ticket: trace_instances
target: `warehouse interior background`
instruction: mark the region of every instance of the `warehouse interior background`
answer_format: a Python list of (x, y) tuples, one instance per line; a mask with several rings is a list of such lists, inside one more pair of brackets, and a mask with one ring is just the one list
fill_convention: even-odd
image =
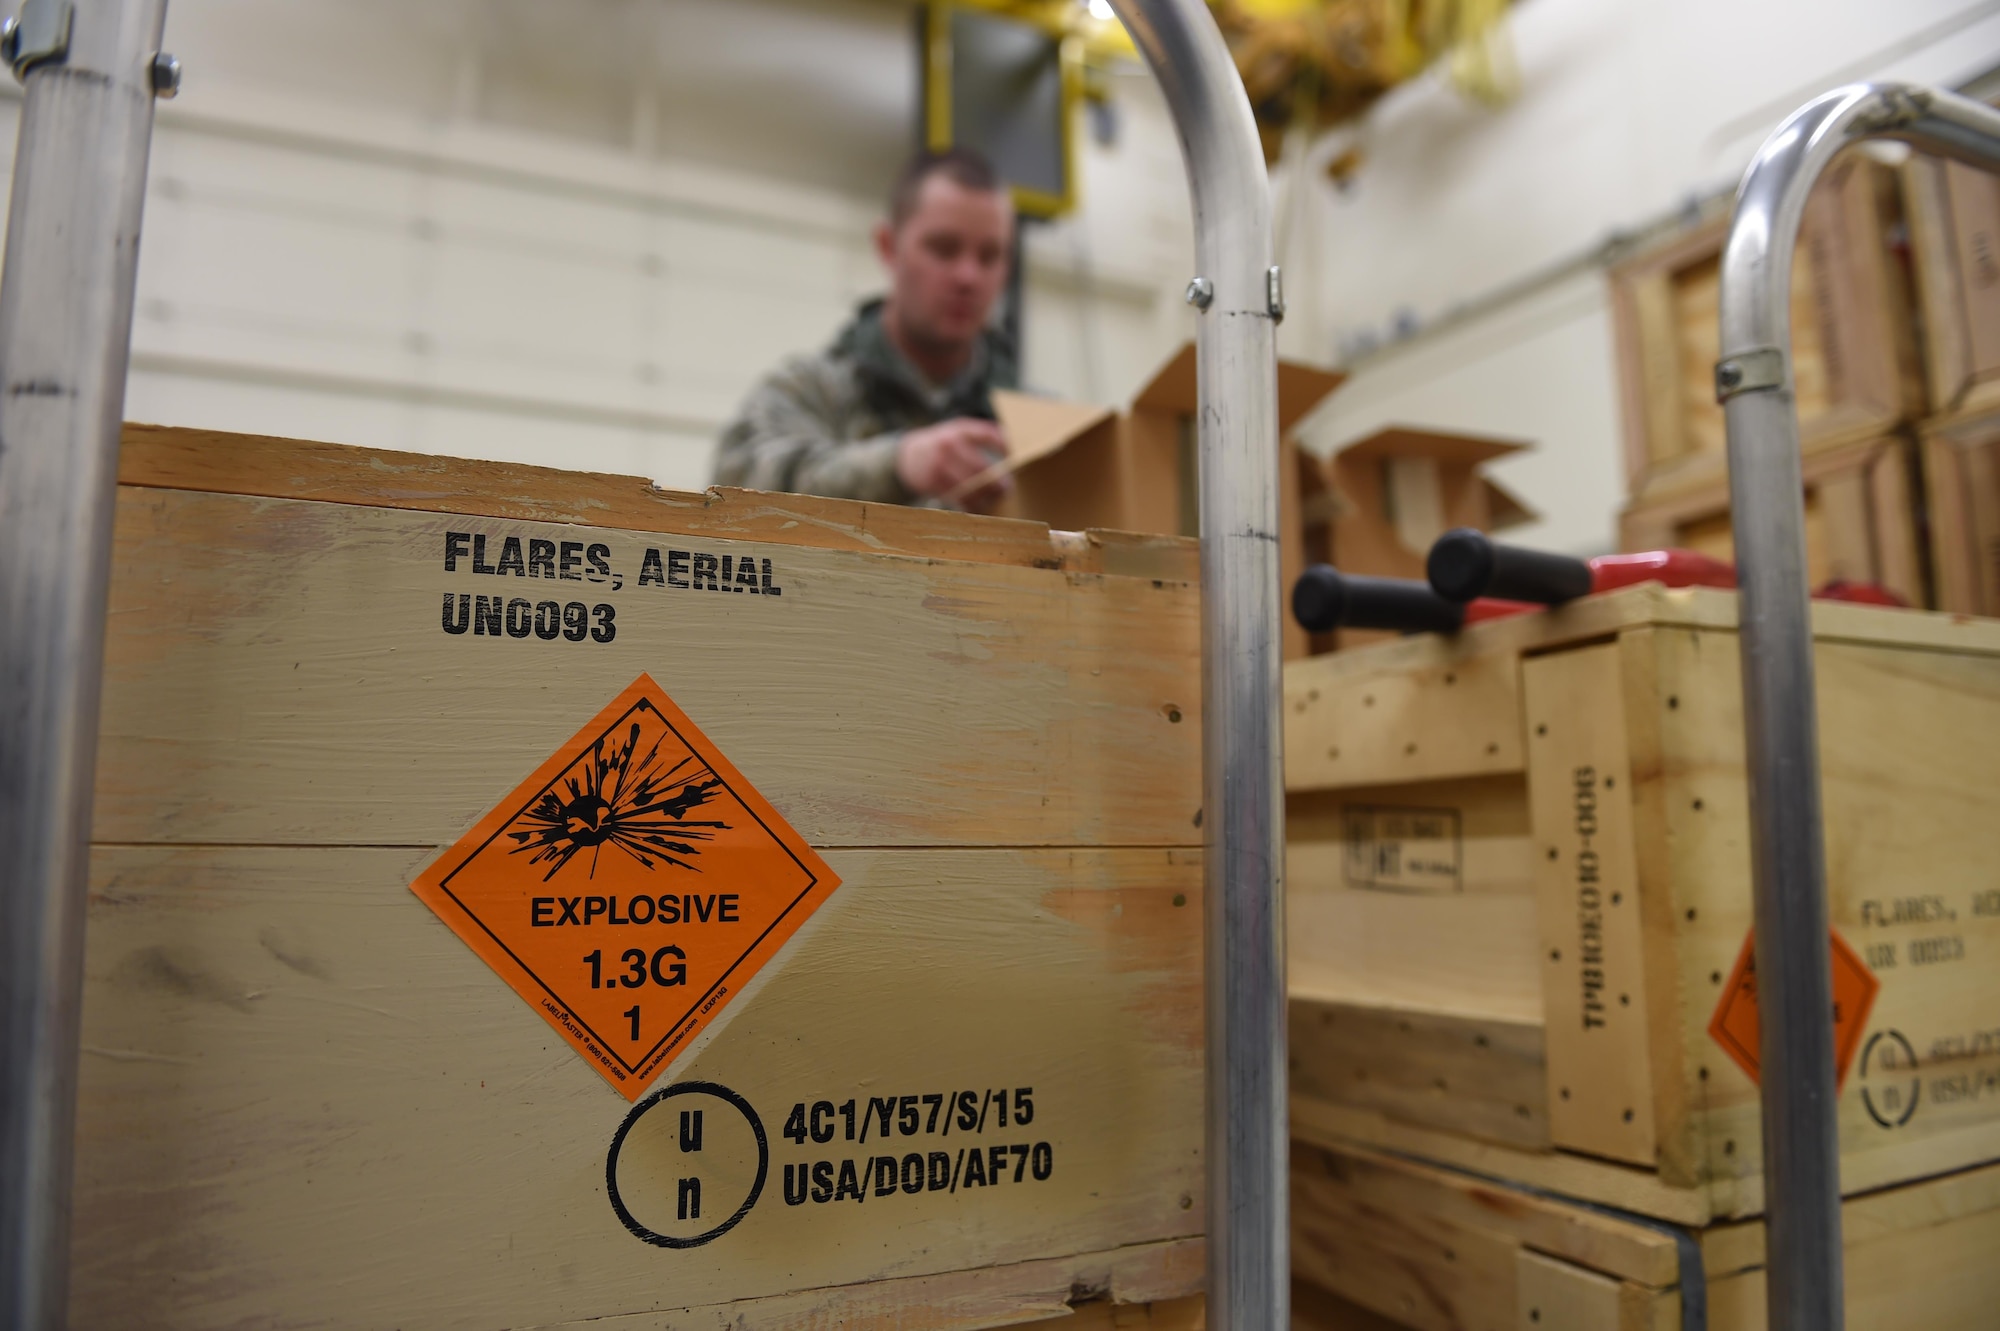
[[(1082, 1331), (1991, 1331), (2000, 1321), (2000, 120), (2000, 0), (1144, 0), (1129, 7), (1174, 107), (1101, 0), (172, 0), (90, 0), (0, 2), (0, 146), (20, 173), (0, 307), (0, 1325), (12, 1327)], [(1179, 133), (1199, 144), (1205, 201), (1199, 273)]]
[[(819, 348), (880, 277), (867, 240), (883, 191), (910, 148), (918, 86), (910, 5), (890, 0), (452, 0), (173, 0), (167, 41), (188, 72), (182, 96), (161, 106), (152, 154), (127, 419), (638, 475), (675, 489), (705, 486), (717, 431), (756, 376), (783, 354)], [(1303, 144), (1275, 171), (1289, 302), (1282, 354), (1353, 373), (1301, 434), (1324, 454), (1390, 423), (1511, 435), (1535, 446), (1491, 468), (1539, 517), (1516, 540), (1585, 555), (1613, 550), (1623, 486), (1617, 381), (1603, 260), (1618, 237), (1670, 229), (1732, 184), (1762, 136), (1802, 99), (1844, 80), (1894, 78), (1959, 88), (1979, 80), (2000, 50), (2000, 4), (1942, 0), (1527, 0), (1508, 11), (1520, 92), (1498, 108), (1471, 101), (1435, 71), (1394, 90), (1357, 123)], [(1080, 207), (1027, 239), (1025, 381), (1030, 388), (1108, 405), (1124, 401), (1189, 333), (1190, 227), (1177, 146), (1151, 77), (1129, 62), (1108, 78), (1109, 121), (1080, 134)], [(20, 88), (7, 80), (1, 141), (12, 151)], [(1358, 145), (1362, 164), (1341, 187), (1322, 168)]]

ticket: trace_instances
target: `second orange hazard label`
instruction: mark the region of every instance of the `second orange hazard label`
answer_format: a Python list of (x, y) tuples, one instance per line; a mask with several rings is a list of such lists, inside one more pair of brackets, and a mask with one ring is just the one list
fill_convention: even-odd
[(418, 878), (411, 889), (622, 1093), (635, 1100), (654, 1076), (699, 1034), (839, 885), (831, 870), (648, 676), (642, 675)]
[[(1755, 1083), (1761, 1084), (1760, 1026), (1753, 931), (1746, 939), (1710, 1023), (1709, 1034)], [(1837, 931), (1831, 934), (1831, 972), (1834, 1003), (1830, 1016), (1834, 1034), (1837, 1085), (1843, 1084), (1881, 983)]]

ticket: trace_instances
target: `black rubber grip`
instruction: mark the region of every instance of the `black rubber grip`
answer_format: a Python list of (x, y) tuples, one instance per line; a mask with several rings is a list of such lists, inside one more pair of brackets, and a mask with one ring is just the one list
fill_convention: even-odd
[(1485, 597), (1554, 605), (1591, 593), (1594, 574), (1587, 562), (1572, 557), (1495, 543), (1477, 529), (1459, 528), (1441, 535), (1428, 554), (1426, 570), (1431, 588), (1446, 600), (1462, 603)]
[(1440, 597), (1421, 581), (1344, 574), (1330, 565), (1311, 565), (1295, 583), (1292, 593), (1292, 611), (1299, 624), (1311, 632), (1325, 632), (1338, 627), (1409, 632), (1458, 630), (1464, 621), (1464, 608)]

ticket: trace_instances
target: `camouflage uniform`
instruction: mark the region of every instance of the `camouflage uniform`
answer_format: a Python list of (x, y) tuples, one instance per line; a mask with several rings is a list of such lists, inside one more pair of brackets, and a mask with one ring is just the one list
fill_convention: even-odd
[(984, 332), (967, 367), (946, 386), (931, 385), (890, 342), (882, 323), (882, 300), (866, 302), (823, 354), (793, 357), (758, 383), (721, 437), (715, 469), (715, 483), (758, 489), (937, 507), (946, 506), (939, 499), (914, 496), (896, 474), (896, 450), (904, 432), (957, 417), (995, 418), (988, 390), (1013, 387), (1018, 382), (1012, 346), (997, 330)]

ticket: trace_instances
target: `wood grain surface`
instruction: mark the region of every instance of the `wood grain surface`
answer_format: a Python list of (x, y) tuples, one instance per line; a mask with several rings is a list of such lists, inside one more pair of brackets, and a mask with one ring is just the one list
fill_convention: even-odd
[[(1378, 743), (1365, 770), (1295, 767), (1288, 863), (1293, 997), (1321, 1018), (1295, 1030), (1294, 1130), (1314, 1141), (1359, 1140), (1684, 1223), (1759, 1213), (1763, 1202), (1756, 1088), (1707, 1033), (1710, 1019), (1750, 928), (1749, 821), (1734, 594), (1638, 588), (1541, 614), (1289, 665), (1287, 732), (1321, 744), (1329, 717), (1364, 714), (1385, 700), (1430, 699), (1385, 714), (1411, 734), (1453, 705), (1444, 679), (1503, 678), (1492, 656), (1513, 655), (1521, 691), (1504, 710), (1526, 734), (1521, 772), (1398, 780), (1408, 756)], [(1851, 1195), (2000, 1158), (1994, 1013), (2000, 1013), (2000, 890), (1987, 853), (2000, 803), (2000, 624), (1963, 617), (1815, 603), (1821, 768), (1832, 923), (1882, 983), (1840, 1098), (1844, 1187)], [(1488, 1094), (1523, 1067), (1513, 1050), (1546, 1066), (1544, 1096)], [(1529, 1112), (1514, 1124), (1503, 1117), (1508, 1099)]]
[[(73, 1326), (338, 1328), (1004, 1326), (1056, 1317), (1076, 1326), (1198, 1327), (1202, 1253), (1200, 701), (1193, 544), (775, 495), (667, 496), (640, 482), (194, 432), (128, 430), (113, 580), (88, 932), (75, 1201)], [(628, 1105), (408, 889), (421, 868), (642, 671), (652, 676), (843, 879), (831, 898), (654, 1085), (666, 1098)], [(700, 555), (755, 569), (756, 594), (660, 585), (701, 571)], [(502, 561), (509, 539), (575, 558), (574, 578), (519, 575)], [(493, 596), (500, 632), (450, 632), (440, 605)], [(676, 1109), (705, 1104), (707, 1138), (676, 1137)]]
[[(437, 845), (451, 840), (643, 671), (651, 674), (807, 838), (818, 845), (1198, 844), (1200, 710), (1196, 587), (1162, 580), (464, 517), (350, 505), (121, 487), (94, 835), (110, 842)], [(443, 598), (487, 596), (612, 608), (611, 642), (445, 633)], [(508, 539), (601, 545), (616, 583), (475, 575), (470, 556), (444, 569), (446, 534), (481, 540), (494, 564)], [(735, 595), (639, 584), (648, 550), (769, 560), (782, 595)]]
[[(1334, 1296), (1338, 1315), (1357, 1304), (1362, 1312), (1349, 1323), (1333, 1316), (1326, 1326), (1365, 1325), (1371, 1313), (1393, 1326), (1437, 1331), (1681, 1331), (1685, 1260), (1699, 1260), (1706, 1294), (1706, 1331), (1765, 1331), (1763, 1223), (1756, 1221), (1706, 1225), (1693, 1234), (1691, 1250), (1679, 1249), (1674, 1232), (1633, 1217), (1407, 1158), (1350, 1147), (1298, 1148), (1293, 1151), (1294, 1239), (1300, 1277)], [(2000, 1278), (1988, 1256), (2000, 1228), (2000, 1167), (1990, 1165), (1849, 1199), (1843, 1207), (1847, 1325), (1858, 1331), (1898, 1331), (1913, 1325), (1967, 1331), (1990, 1326)]]

